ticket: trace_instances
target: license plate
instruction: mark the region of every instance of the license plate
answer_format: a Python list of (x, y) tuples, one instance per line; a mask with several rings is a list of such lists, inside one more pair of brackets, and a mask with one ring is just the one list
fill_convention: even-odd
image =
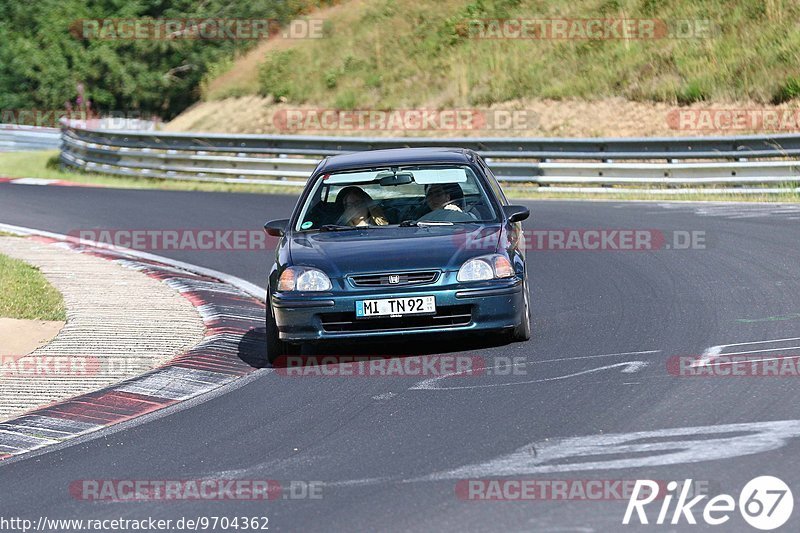
[(409, 297), (356, 301), (356, 317), (363, 318), (385, 316), (399, 317), (412, 314), (434, 314), (436, 311), (435, 300), (435, 296), (422, 296), (418, 297)]

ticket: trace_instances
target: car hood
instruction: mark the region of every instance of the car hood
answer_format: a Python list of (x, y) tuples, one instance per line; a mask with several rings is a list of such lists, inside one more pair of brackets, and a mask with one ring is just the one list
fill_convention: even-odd
[(349, 274), (360, 273), (430, 269), (457, 270), (463, 262), (471, 257), (495, 252), (500, 238), (501, 224), (458, 224), (450, 226), (367, 228), (356, 230), (325, 232), (300, 232), (292, 235), (289, 241), (291, 264), (320, 268), (332, 277), (342, 277)]

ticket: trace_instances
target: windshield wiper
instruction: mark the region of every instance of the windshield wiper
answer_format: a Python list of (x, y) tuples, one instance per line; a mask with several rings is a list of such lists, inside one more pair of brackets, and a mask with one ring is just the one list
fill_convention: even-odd
[(399, 225), (399, 227), (415, 227), (438, 226), (452, 226), (454, 222), (446, 221), (423, 221), (403, 220)]
[(419, 226), (452, 226), (454, 222), (448, 221), (418, 221), (417, 224)]
[(334, 224), (327, 224), (320, 226), (319, 231), (340, 231), (355, 230), (360, 228), (356, 226)]

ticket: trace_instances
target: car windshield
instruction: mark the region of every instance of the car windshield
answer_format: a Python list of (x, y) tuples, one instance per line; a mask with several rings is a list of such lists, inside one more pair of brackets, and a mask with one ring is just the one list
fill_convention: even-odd
[(360, 170), (322, 175), (315, 183), (302, 208), (295, 226), (295, 231), (332, 230), (347, 229), (351, 227), (378, 227), (402, 225), (445, 225), (474, 222), (496, 222), (496, 214), (480, 181), (469, 166), (437, 165), (420, 166), (403, 166)]

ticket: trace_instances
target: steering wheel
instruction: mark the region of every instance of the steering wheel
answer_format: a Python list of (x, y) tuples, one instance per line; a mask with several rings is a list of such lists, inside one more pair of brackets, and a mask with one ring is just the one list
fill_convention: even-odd
[[(461, 199), (453, 199), (449, 201), (444, 203), (439, 209), (446, 209), (446, 206), (451, 205), (453, 205), (461, 201)], [(458, 209), (458, 210), (463, 212), (463, 210), (460, 206), (456, 205)]]
[[(443, 209), (447, 206), (461, 201), (460, 197), (459, 199), (452, 199), (444, 203), (441, 207), (436, 209)], [(428, 209), (431, 211), (435, 211), (435, 209), (431, 210), (427, 202), (427, 199), (423, 198), (419, 203), (419, 207)], [(459, 207), (459, 210), (463, 211), (464, 210)]]

